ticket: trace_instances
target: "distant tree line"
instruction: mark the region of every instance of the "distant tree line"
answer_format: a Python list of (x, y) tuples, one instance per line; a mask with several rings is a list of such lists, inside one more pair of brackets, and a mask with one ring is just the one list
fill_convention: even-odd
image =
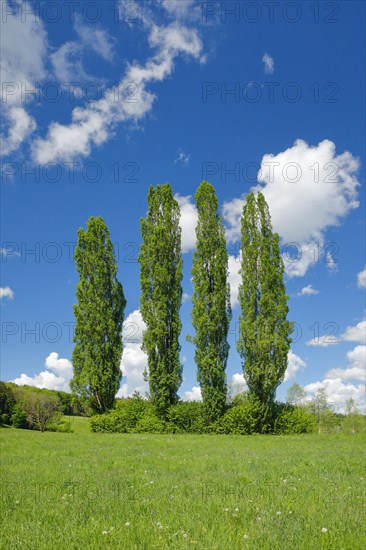
[(55, 431), (69, 431), (68, 423), (62, 418), (66, 415), (80, 415), (89, 413), (80, 402), (71, 394), (66, 392), (37, 388), (30, 386), (18, 386), (13, 383), (0, 381), (0, 424), (8, 426), (12, 425), (17, 428), (41, 430), (43, 432), (48, 430)]

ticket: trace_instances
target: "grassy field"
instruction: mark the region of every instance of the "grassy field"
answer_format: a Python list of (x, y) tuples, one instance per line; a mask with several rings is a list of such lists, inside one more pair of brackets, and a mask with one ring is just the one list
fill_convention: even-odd
[(10, 428), (0, 430), (1, 446), (1, 533), (0, 548), (5, 549), (153, 549), (282, 549), (286, 550), (307, 549), (357, 550), (366, 547), (364, 490), (365, 478), (365, 441), (362, 436), (318, 435), (296, 436), (227, 436), (90, 434), (86, 419), (70, 419), (75, 433), (42, 433)]

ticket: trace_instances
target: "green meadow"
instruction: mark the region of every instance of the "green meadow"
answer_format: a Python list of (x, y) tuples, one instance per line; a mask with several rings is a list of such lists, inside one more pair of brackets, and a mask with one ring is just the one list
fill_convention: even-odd
[(365, 440), (363, 435), (236, 436), (209, 435), (91, 434), (87, 418), (71, 418), (72, 433), (56, 433), (6, 428), (0, 429), (1, 447), (1, 549), (63, 549), (189, 549), (310, 549), (355, 550), (366, 548), (365, 525)]

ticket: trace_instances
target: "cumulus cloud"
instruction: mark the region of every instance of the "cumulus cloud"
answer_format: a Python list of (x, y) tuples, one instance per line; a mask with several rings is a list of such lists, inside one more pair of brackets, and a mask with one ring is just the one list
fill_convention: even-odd
[(248, 391), (248, 387), (243, 374), (241, 373), (235, 373), (231, 378), (228, 385), (228, 390), (231, 397), (235, 397), (235, 396), (247, 391)]
[(4, 287), (0, 287), (0, 299), (7, 298), (11, 300), (14, 298), (14, 291), (8, 286)]
[(195, 205), (192, 201), (192, 195), (184, 196), (179, 195), (181, 194), (175, 194), (174, 197), (179, 204), (181, 217), (180, 220), (180, 226), (182, 230), (182, 252), (185, 253), (194, 250), (196, 245), (196, 235), (195, 230), (198, 220), (198, 213)]
[(353, 326), (348, 326), (345, 332), (341, 336), (342, 339), (351, 342), (366, 343), (366, 319)]
[(327, 347), (333, 345), (339, 344), (339, 340), (336, 336), (332, 335), (322, 335), (317, 337), (316, 337), (306, 342), (307, 347), (308, 346), (315, 347)]
[(191, 390), (184, 392), (183, 397), (183, 401), (201, 401), (202, 399), (201, 388), (198, 386), (193, 386)]
[(45, 370), (31, 377), (24, 373), (23, 373), (18, 377), (11, 381), (18, 385), (26, 385), (60, 391), (64, 391), (68, 392), (70, 389), (69, 384), (73, 374), (72, 364), (68, 359), (60, 358), (56, 352), (52, 352), (45, 360), (45, 366), (47, 370)]
[(358, 273), (357, 278), (357, 284), (359, 288), (366, 288), (366, 265), (365, 267), (362, 271)]
[(350, 383), (344, 383), (340, 377), (337, 378), (325, 378), (324, 380), (308, 384), (304, 388), (307, 393), (314, 394), (309, 396), (311, 398), (320, 389), (325, 389), (328, 397), (328, 402), (335, 404), (340, 412), (344, 412), (347, 399), (353, 398), (358, 405), (364, 406), (365, 384), (359, 384), (355, 385)]
[(195, 28), (189, 28), (175, 21), (165, 26), (159, 26), (153, 20), (150, 12), (144, 9), (142, 4), (136, 4), (136, 18), (140, 20), (148, 33), (148, 40), (150, 47), (156, 52), (142, 65), (135, 63), (129, 65), (125, 74), (117, 86), (106, 90), (102, 98), (83, 108), (77, 107), (72, 111), (71, 124), (61, 124), (55, 121), (51, 124), (45, 139), (38, 138), (33, 144), (33, 159), (42, 164), (57, 161), (69, 161), (79, 157), (86, 157), (91, 153), (92, 147), (103, 145), (112, 136), (115, 128), (118, 123), (130, 121), (135, 123), (143, 118), (152, 108), (156, 96), (146, 88), (153, 82), (160, 82), (172, 74), (177, 56), (181, 54), (192, 57), (197, 60), (201, 60), (202, 43)]
[[(328, 227), (338, 226), (351, 211), (358, 207), (357, 192), (359, 182), (356, 176), (359, 169), (359, 160), (347, 151), (337, 155), (335, 143), (325, 139), (316, 146), (311, 146), (299, 138), (292, 147), (276, 155), (268, 154), (263, 156), (258, 177), (259, 185), (253, 189), (262, 191), (269, 206), (274, 230), (279, 233), (284, 250), (296, 249), (294, 258), (290, 253), (283, 255), (287, 274), (292, 277), (305, 275), (310, 266), (318, 262), (317, 250), (324, 251), (325, 233)], [(240, 241), (240, 219), (245, 196), (224, 203), (223, 216), (227, 225), (227, 237), (231, 242)], [(336, 266), (334, 257), (329, 252), (326, 259), (330, 270)]]
[(289, 350), (288, 355), (288, 363), (287, 368), (285, 373), (284, 382), (293, 379), (300, 370), (306, 368), (306, 362), (299, 357), (299, 356), (292, 352), (292, 350)]
[(230, 285), (230, 293), (231, 305), (232, 309), (239, 305), (238, 295), (239, 291), (239, 286), (241, 282), (241, 276), (239, 272), (241, 268), (240, 260), (241, 256), (228, 255), (228, 281)]
[(340, 378), (343, 380), (357, 380), (364, 381), (366, 377), (366, 371), (365, 373), (366, 363), (366, 345), (359, 345), (352, 350), (347, 353), (347, 357), (349, 364), (345, 369), (337, 368), (332, 369), (327, 372), (325, 378), (331, 379)]
[(265, 74), (273, 75), (274, 73), (274, 60), (272, 56), (270, 54), (266, 53), (265, 53), (262, 58), (262, 62), (264, 63), (264, 70)]
[(123, 326), (122, 336), (124, 343), (123, 353), (121, 363), (121, 369), (123, 376), (121, 386), (116, 397), (130, 397), (136, 390), (144, 396), (148, 390), (148, 383), (144, 381), (143, 372), (148, 369), (147, 356), (141, 349), (142, 336), (146, 326), (141, 315), (140, 310), (134, 310), (126, 319)]
[(298, 296), (315, 295), (319, 294), (319, 291), (313, 288), (312, 285), (308, 285), (304, 287), (303, 287), (299, 293), (297, 294)]
[[(3, 126), (7, 133), (0, 136), (1, 150), (3, 156), (11, 154), (34, 132), (36, 125), (34, 118), (27, 112), (27, 107), (35, 96), (25, 92), (35, 89), (35, 84), (41, 82), (46, 76), (44, 62), (48, 48), (47, 37), (42, 21), (37, 21), (30, 15), (32, 12), (30, 4), (23, 2), (22, 9), (9, 9), (0, 21), (0, 29), (2, 37), (2, 52), (0, 66), (2, 81), (1, 98), (2, 104)], [(23, 21), (21, 13), (26, 9), (28, 15)], [(16, 0), (14, 6), (20, 8), (20, 2)], [(5, 3), (10, 7), (8, 0)]]

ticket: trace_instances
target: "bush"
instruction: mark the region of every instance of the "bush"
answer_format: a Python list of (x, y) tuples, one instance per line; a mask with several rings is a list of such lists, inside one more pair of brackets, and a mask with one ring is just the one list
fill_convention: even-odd
[(180, 402), (175, 405), (171, 406), (168, 411), (168, 418), (170, 431), (181, 433), (187, 432), (188, 433), (202, 433), (206, 430), (202, 402)]
[(132, 397), (134, 398), (122, 399), (117, 401), (114, 409), (108, 413), (93, 416), (89, 419), (92, 432), (119, 433), (129, 433), (134, 431), (139, 421), (147, 414), (153, 413), (154, 409), (151, 403), (139, 397)]
[(314, 416), (303, 407), (296, 407), (289, 405), (284, 405), (279, 410), (274, 423), (274, 434), (293, 434), (310, 433), (316, 431), (316, 422)]
[(71, 433), (73, 432), (70, 421), (62, 420), (57, 422), (49, 424), (47, 428), (48, 431), (55, 432), (67, 433)]
[(236, 400), (233, 405), (228, 409), (224, 415), (216, 424), (215, 429), (216, 433), (243, 435), (247, 435), (259, 432), (259, 422), (261, 415), (261, 407), (258, 402), (249, 398), (250, 397), (244, 394), (241, 398)]
[(164, 433), (166, 430), (166, 423), (158, 418), (155, 414), (150, 412), (151, 413), (145, 413), (138, 421), (135, 427), (131, 430), (135, 433)]

